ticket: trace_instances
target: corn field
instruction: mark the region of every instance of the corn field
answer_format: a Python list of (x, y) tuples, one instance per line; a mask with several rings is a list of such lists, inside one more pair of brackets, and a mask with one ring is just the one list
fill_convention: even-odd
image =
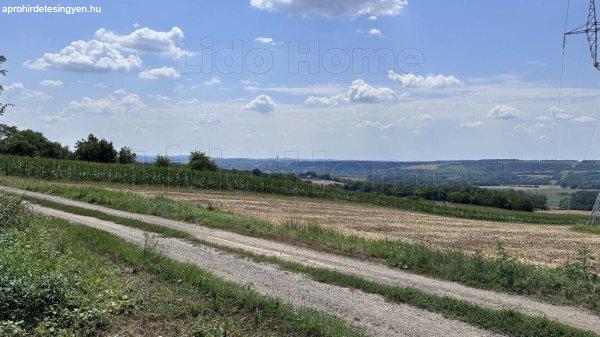
[(183, 167), (159, 167), (147, 165), (133, 165), (107, 164), (14, 156), (0, 155), (0, 174), (53, 181), (96, 182), (141, 185), (222, 190), (237, 190), (293, 196), (312, 197), (331, 200), (358, 202), (454, 217), (496, 221), (555, 224), (560, 225), (584, 224), (586, 218), (581, 216), (518, 212), (499, 209), (463, 206), (446, 207), (425, 200), (395, 197), (369, 193), (344, 190), (338, 187), (317, 185), (309, 182), (260, 177), (246, 173), (195, 171)]

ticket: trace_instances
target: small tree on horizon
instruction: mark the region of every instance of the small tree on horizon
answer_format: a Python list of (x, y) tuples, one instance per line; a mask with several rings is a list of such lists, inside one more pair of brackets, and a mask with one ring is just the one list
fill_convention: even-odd
[[(8, 107), (12, 106), (12, 104), (6, 103), (4, 103), (4, 104), (0, 102), (0, 116), (3, 115)], [(5, 69), (1, 69), (0, 67), (0, 76), (6, 76), (7, 72), (7, 70)], [(0, 54), (0, 65), (6, 61), (6, 60), (5, 56)], [(2, 85), (0, 83), (0, 94), (2, 93), (4, 89)]]
[(154, 162), (154, 165), (158, 167), (168, 167), (171, 165), (171, 161), (170, 160), (167, 156), (157, 155)]
[(188, 167), (193, 170), (204, 171), (219, 171), (218, 167), (204, 152), (198, 151), (192, 151), (189, 156)]
[(118, 155), (118, 163), (123, 164), (132, 164), (136, 162), (137, 155), (128, 147), (122, 147), (119, 152)]

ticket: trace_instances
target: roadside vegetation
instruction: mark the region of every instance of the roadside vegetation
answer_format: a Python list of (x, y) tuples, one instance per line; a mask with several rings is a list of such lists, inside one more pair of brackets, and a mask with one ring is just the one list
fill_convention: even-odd
[(32, 198), (25, 198), (33, 202), (48, 207), (72, 213), (96, 218), (148, 231), (169, 237), (184, 239), (193, 243), (204, 244), (229, 253), (261, 263), (268, 263), (275, 264), (288, 271), (307, 275), (316, 281), (333, 285), (360, 290), (367, 293), (378, 294), (393, 302), (406, 304), (443, 315), (445, 317), (462, 321), (468, 324), (509, 336), (527, 337), (542, 336), (548, 337), (553, 336), (582, 336), (596, 336), (594, 333), (583, 331), (555, 322), (543, 317), (535, 317), (526, 315), (513, 310), (501, 310), (486, 308), (464, 301), (442, 296), (433, 295), (411, 287), (385, 285), (358, 277), (341, 273), (327, 269), (304, 266), (300, 264), (264, 255), (258, 255), (241, 250), (205, 242), (185, 232), (161, 226), (107, 214), (98, 211)]
[(94, 336), (128, 332), (142, 336), (254, 336), (258, 335), (281, 336), (361, 336), (359, 332), (345, 325), (341, 320), (309, 310), (297, 310), (241, 287), (220, 280), (192, 266), (167, 259), (154, 250), (151, 243), (140, 249), (107, 233), (55, 219), (31, 214), (19, 199), (0, 196), (0, 278), (3, 290), (0, 294), (0, 336)]
[(65, 246), (57, 240), (56, 222), (48, 219), (32, 216), (19, 200), (2, 196), (0, 202), (0, 277), (2, 288), (0, 295), (0, 335), (5, 336), (39, 335), (92, 336), (109, 328), (111, 315), (129, 314), (135, 304), (127, 295), (127, 290), (119, 284), (114, 266), (105, 266), (98, 258)]
[(145, 165), (130, 165), (108, 164), (0, 155), (0, 173), (4, 175), (62, 181), (118, 183), (222, 190), (238, 190), (294, 196), (311, 197), (330, 200), (357, 202), (453, 217), (494, 221), (567, 225), (583, 224), (587, 218), (582, 216), (559, 214), (547, 214), (512, 211), (494, 208), (463, 205), (446, 206), (437, 204), (432, 201), (344, 190), (333, 186), (323, 186), (295, 180), (282, 179), (278, 177), (257, 176), (249, 172), (239, 172), (192, 170), (185, 167), (161, 167)]
[(284, 225), (276, 225), (249, 217), (212, 210), (188, 202), (178, 201), (163, 196), (145, 197), (134, 193), (103, 189), (98, 187), (72, 186), (49, 183), (18, 180), (2, 178), (2, 182), (24, 189), (65, 197), (71, 199), (136, 213), (154, 215), (166, 218), (200, 224), (209, 227), (234, 231), (246, 235), (305, 245), (321, 250), (363, 258), (372, 258), (382, 260), (390, 266), (404, 269), (411, 272), (441, 279), (453, 281), (479, 288), (530, 296), (551, 302), (583, 306), (600, 313), (600, 277), (596, 273), (597, 267), (588, 252), (582, 251), (579, 259), (558, 268), (543, 267), (521, 262), (507, 254), (503, 247), (499, 245), (497, 257), (489, 257), (482, 254), (469, 254), (454, 250), (441, 250), (397, 240), (372, 240), (343, 234), (316, 226), (297, 225), (292, 223)]

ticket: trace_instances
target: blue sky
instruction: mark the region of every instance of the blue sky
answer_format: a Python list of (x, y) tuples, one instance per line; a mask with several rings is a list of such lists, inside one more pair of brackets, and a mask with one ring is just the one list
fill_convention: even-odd
[[(32, 4), (15, 1), (2, 2), (0, 52), (7, 57), (8, 76), (1, 81), (6, 90), (0, 97), (0, 101), (16, 104), (1, 120), (5, 123), (41, 131), (52, 138), (70, 146), (90, 133), (113, 140), (117, 146), (129, 146), (141, 154), (184, 154), (196, 148), (216, 154), (219, 147), (225, 157), (274, 157), (296, 152), (304, 159), (325, 151), (328, 158), (383, 160), (409, 160), (503, 158), (552, 159), (558, 118), (557, 158), (600, 159), (600, 136), (591, 138), (600, 105), (600, 73), (592, 67), (584, 36), (574, 36), (567, 41), (561, 110), (557, 113), (562, 41), (567, 1), (491, 1), (331, 0), (242, 0), (234, 1), (151, 1), (39, 2), (34, 5), (61, 6), (90, 5), (101, 8), (101, 13), (6, 13), (4, 7)], [(586, 0), (572, 0), (568, 25), (570, 29), (586, 22)], [(311, 59), (312, 69), (303, 61)]]

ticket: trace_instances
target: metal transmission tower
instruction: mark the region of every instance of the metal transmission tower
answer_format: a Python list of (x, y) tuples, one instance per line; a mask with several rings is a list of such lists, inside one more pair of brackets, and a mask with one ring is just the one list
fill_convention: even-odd
[(596, 226), (600, 225), (600, 194), (599, 194), (595, 202), (592, 213), (588, 221), (588, 225), (591, 226)]
[[(564, 56), (564, 50), (567, 37), (571, 35), (582, 34), (586, 35), (590, 52), (594, 67), (600, 71), (600, 63), (598, 62), (597, 45), (597, 37), (599, 28), (596, 13), (595, 0), (590, 0), (589, 5), (587, 23), (575, 29), (564, 33), (563, 42), (563, 58)], [(588, 221), (588, 225), (592, 226), (596, 226), (600, 225), (600, 194), (599, 192), (595, 202), (592, 213)], [(568, 9), (567, 11), (567, 18), (568, 16)], [(562, 84), (562, 77), (561, 82)]]
[(600, 70), (600, 64), (597, 58), (597, 37), (599, 28), (596, 13), (595, 0), (590, 0), (588, 12), (588, 18), (587, 23), (577, 28), (570, 31), (564, 33), (563, 44), (564, 49), (566, 42), (566, 38), (571, 35), (580, 34), (585, 34), (587, 38), (591, 56), (593, 63), (594, 67)]

